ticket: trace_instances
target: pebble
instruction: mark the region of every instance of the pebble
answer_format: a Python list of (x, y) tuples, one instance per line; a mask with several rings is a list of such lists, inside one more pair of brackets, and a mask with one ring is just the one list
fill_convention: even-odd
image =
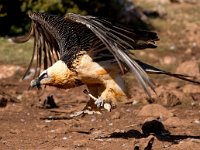
[(120, 119), (120, 114), (117, 110), (111, 117), (111, 119), (115, 120), (116, 119)]
[(138, 116), (150, 116), (162, 118), (168, 118), (173, 116), (173, 113), (171, 112), (161, 105), (157, 104), (149, 104), (144, 106), (143, 107), (140, 111), (139, 110)]
[(189, 75), (192, 76), (198, 76), (200, 72), (199, 67), (199, 65), (197, 61), (193, 60), (188, 60), (190, 61), (186, 61), (182, 63), (177, 67), (176, 72), (176, 73)]

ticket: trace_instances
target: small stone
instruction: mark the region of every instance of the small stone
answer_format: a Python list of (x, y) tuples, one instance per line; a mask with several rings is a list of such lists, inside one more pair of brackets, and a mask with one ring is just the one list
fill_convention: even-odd
[(74, 147), (76, 148), (85, 147), (87, 143), (87, 141), (85, 140), (78, 140), (74, 141)]
[(68, 148), (60, 147), (56, 147), (58, 146), (55, 147), (51, 150), (66, 150)]
[(199, 124), (200, 124), (200, 120), (199, 119), (195, 119), (194, 122), (194, 123)]
[(197, 101), (200, 100), (200, 93), (193, 93), (189, 94), (191, 95), (193, 101)]
[(166, 130), (162, 122), (161, 122), (157, 120), (153, 120), (145, 122), (142, 126), (142, 130), (144, 134), (145, 135), (147, 136), (151, 134), (152, 133), (154, 133), (156, 135), (164, 135), (162, 136), (171, 134), (169, 133), (170, 132)]
[(176, 48), (176, 46), (174, 45), (172, 45), (168, 48), (171, 50), (175, 50)]
[(167, 65), (174, 64), (176, 61), (176, 57), (166, 56), (162, 59), (161, 63), (165, 65)]
[(137, 145), (138, 145), (138, 149), (143, 150), (151, 150), (153, 146), (155, 138), (153, 135), (151, 135), (146, 138), (141, 138), (141, 139)]
[(25, 120), (24, 119), (20, 119), (21, 122), (25, 122)]
[[(188, 139), (186, 140), (182, 140), (184, 141), (177, 143), (179, 144), (174, 144), (169, 148), (171, 149), (175, 149), (190, 150), (198, 150), (199, 148), (199, 142), (193, 141), (192, 139)], [(198, 141), (200, 141), (199, 139)]]
[(44, 101), (43, 106), (43, 108), (49, 109), (54, 108), (58, 108), (58, 106), (57, 106), (53, 97), (53, 95), (48, 95)]
[(171, 92), (172, 93), (168, 92), (164, 92), (160, 94), (162, 95), (159, 96), (160, 102), (163, 102), (161, 104), (165, 105), (163, 106), (168, 106), (172, 107), (178, 105), (182, 104), (181, 103), (180, 99), (176, 95)]
[(113, 123), (109, 123), (109, 126), (113, 126)]
[(20, 102), (21, 101), (23, 97), (21, 96), (23, 95), (18, 95), (17, 98)]
[(106, 104), (105, 102), (104, 107), (108, 112), (111, 112), (111, 106), (112, 108), (111, 104), (107, 103)]
[(12, 134), (19, 134), (21, 132), (19, 130), (15, 129), (11, 129), (10, 132)]
[(56, 131), (54, 130), (50, 130), (51, 133), (54, 133)]
[(194, 93), (200, 93), (200, 87), (197, 85), (188, 84), (184, 86), (182, 90), (183, 90), (184, 93), (191, 93), (189, 94)]
[(185, 52), (185, 54), (191, 54), (192, 53), (192, 49), (190, 48), (188, 48)]
[(116, 119), (120, 119), (120, 113), (119, 112), (115, 112), (111, 117), (111, 119), (115, 120)]
[(137, 100), (133, 100), (132, 105), (137, 105), (139, 102)]
[(7, 105), (8, 100), (4, 98), (0, 98), (0, 107), (6, 107)]
[(118, 133), (122, 132), (119, 130), (121, 129), (117, 129), (113, 132)]
[(143, 106), (143, 108), (139, 111), (138, 116), (151, 116), (161, 118), (168, 118), (174, 115), (173, 114), (173, 113), (168, 110), (164, 107), (158, 104), (149, 104), (145, 106)]
[(52, 121), (50, 120), (45, 120), (46, 123), (50, 123)]
[(176, 73), (188, 75), (193, 76), (198, 76), (200, 72), (199, 68), (199, 64), (196, 62), (198, 61), (192, 60), (188, 61), (186, 61), (182, 63), (177, 67), (176, 72)]
[(182, 119), (181, 119), (177, 117), (171, 117), (169, 118), (163, 122), (165, 125), (172, 127), (188, 126), (192, 125), (191, 124), (191, 121), (190, 120)]

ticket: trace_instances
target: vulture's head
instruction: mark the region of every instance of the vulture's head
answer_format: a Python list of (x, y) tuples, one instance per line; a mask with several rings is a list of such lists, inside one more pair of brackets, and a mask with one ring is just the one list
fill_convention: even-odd
[(55, 86), (56, 87), (65, 89), (75, 87), (75, 85), (78, 79), (77, 80), (77, 76), (76, 72), (71, 71), (63, 61), (60, 60), (58, 61), (50, 67), (42, 72), (39, 76), (39, 77), (31, 81), (30, 86), (33, 87), (37, 87), (37, 88), (41, 87), (41, 85)]

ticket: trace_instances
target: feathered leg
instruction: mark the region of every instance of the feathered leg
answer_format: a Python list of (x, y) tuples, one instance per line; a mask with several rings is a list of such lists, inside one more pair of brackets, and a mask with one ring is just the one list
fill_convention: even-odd
[(76, 67), (76, 70), (78, 74), (78, 78), (85, 84), (88, 86), (89, 93), (93, 96), (97, 98), (97, 100), (93, 100), (97, 106), (98, 107), (104, 106), (105, 103), (109, 103), (114, 106), (117, 101), (123, 101), (127, 99), (127, 91), (124, 84), (124, 81), (120, 72), (120, 70), (116, 62), (110, 61), (94, 62), (92, 58), (89, 55), (85, 54), (79, 59), (78, 64)]
[(87, 85), (88, 89), (89, 90), (84, 90), (84, 93), (88, 95), (90, 98), (90, 99), (87, 103), (83, 110), (97, 111), (101, 111), (101, 108), (97, 107), (97, 105), (95, 103), (96, 100), (99, 95), (98, 95), (100, 90), (103, 88), (102, 85), (96, 84), (90, 84), (92, 85)]
[(115, 106), (116, 102), (119, 101), (124, 101), (128, 99), (127, 94), (123, 91), (126, 89), (120, 89), (122, 88), (118, 85), (121, 85), (123, 82), (121, 78), (120, 82), (121, 81), (120, 83), (116, 83), (116, 81), (110, 78), (109, 80), (106, 80), (104, 85), (87, 85), (89, 91), (85, 90), (84, 89), (84, 93), (88, 95), (90, 98), (90, 99), (84, 109), (85, 110), (94, 111), (98, 111), (100, 112), (102, 108), (108, 110), (106, 111), (111, 111), (112, 106)]

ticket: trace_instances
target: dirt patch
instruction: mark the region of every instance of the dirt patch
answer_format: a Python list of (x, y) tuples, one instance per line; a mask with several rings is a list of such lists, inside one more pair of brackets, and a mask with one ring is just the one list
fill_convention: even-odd
[[(43, 91), (31, 90), (27, 90), (30, 82), (30, 80), (21, 81), (21, 79), (12, 77), (0, 81), (1, 100), (6, 98), (6, 106), (0, 108), (0, 117), (1, 121), (0, 128), (0, 147), (3, 149), (52, 149), (56, 150), (69, 149), (100, 149), (104, 150), (109, 149), (132, 149), (153, 147), (153, 149), (162, 149), (166, 148), (175, 150), (183, 147), (187, 149), (193, 146), (196, 147), (200, 145), (200, 128), (199, 126), (200, 122), (199, 113), (200, 105), (198, 105), (198, 94), (192, 93), (191, 98), (197, 104), (193, 106), (181, 104), (164, 107), (158, 104), (147, 104), (145, 107), (142, 102), (134, 103), (118, 104), (116, 108), (110, 112), (104, 112), (100, 115), (97, 114), (81, 116), (73, 118), (68, 117), (72, 114), (83, 109), (89, 99), (83, 92), (85, 86), (68, 90), (64, 90), (53, 88), (47, 88)], [(53, 95), (53, 104), (56, 108), (49, 107), (52, 103), (52, 99), (51, 95)], [(177, 84), (173, 84), (168, 87), (177, 88)], [(45, 101), (49, 100), (47, 107), (44, 107)], [(158, 119), (158, 123), (154, 121)]]

